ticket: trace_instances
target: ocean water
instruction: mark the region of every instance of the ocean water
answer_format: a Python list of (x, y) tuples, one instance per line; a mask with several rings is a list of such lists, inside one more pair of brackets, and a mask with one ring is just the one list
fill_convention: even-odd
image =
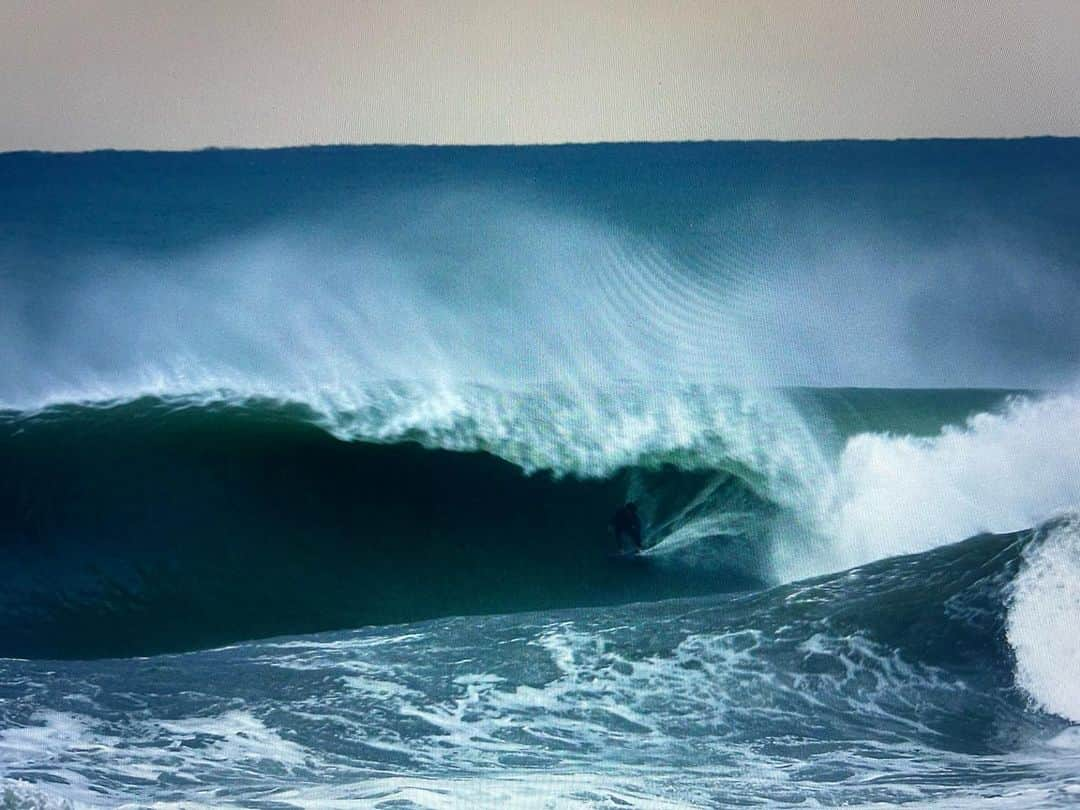
[[(0, 807), (690, 807), (771, 806), (1058, 807), (1080, 802), (1080, 387), (1080, 140), (608, 145), (522, 148), (316, 148), (291, 150), (0, 156)], [(619, 559), (607, 521), (630, 498), (640, 506), (646, 552)]]

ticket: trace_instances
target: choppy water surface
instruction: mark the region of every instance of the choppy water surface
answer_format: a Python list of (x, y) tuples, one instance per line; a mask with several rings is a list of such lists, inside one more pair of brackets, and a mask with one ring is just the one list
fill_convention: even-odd
[[(389, 807), (1068, 806), (1080, 799), (1080, 518), (1080, 401), (1075, 388), (1080, 332), (1080, 147), (1075, 139), (1015, 141), (783, 144), (669, 144), (517, 149), (316, 149), (168, 154), (0, 155), (0, 807)], [(612, 558), (611, 512), (629, 498), (640, 505), (647, 549), (638, 559)]]

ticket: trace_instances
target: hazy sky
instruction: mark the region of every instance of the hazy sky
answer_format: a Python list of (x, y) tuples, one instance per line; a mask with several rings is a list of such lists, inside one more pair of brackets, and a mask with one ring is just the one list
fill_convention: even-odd
[(859, 2), (812, 0), (605, 2), (601, 0), (324, 2), (157, 0), (0, 1), (0, 149), (187, 148), (211, 145), (265, 146), (316, 143), (508, 143), (623, 140), (868, 137), (1080, 135), (1080, 1), (1032, 0), (1025, 2)]

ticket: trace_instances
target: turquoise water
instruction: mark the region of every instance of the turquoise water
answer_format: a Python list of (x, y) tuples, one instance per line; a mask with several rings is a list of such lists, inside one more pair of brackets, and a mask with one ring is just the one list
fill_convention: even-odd
[[(1067, 806), (1079, 793), (1080, 650), (1070, 629), (1080, 616), (1080, 398), (1075, 393), (1080, 327), (1080, 147), (1074, 139), (873, 143), (612, 145), (529, 148), (320, 148), (265, 152), (0, 154), (0, 806), (11, 807), (522, 807), (931, 806)], [(629, 498), (640, 505), (646, 552), (631, 561), (613, 558), (612, 511)]]
[[(144, 399), (110, 406), (55, 407), (32, 416), (11, 413), (2, 421), (3, 508), (8, 558), (0, 589), (0, 654), (21, 657), (98, 657), (184, 650), (257, 637), (440, 617), (626, 602), (762, 587), (782, 579), (769, 567), (773, 543), (808, 544), (809, 524), (792, 541), (774, 538), (777, 526), (808, 518), (798, 504), (831, 474), (813, 458), (789, 480), (755, 465), (759, 447), (741, 457), (709, 434), (695, 447), (675, 447), (602, 472), (542, 469), (528, 475), (507, 449), (460, 425), (461, 451), (424, 446), (424, 437), (382, 443), (334, 438), (310, 410), (268, 403), (208, 404)], [(807, 390), (757, 392), (693, 390), (676, 398), (683, 406), (697, 398), (704, 407), (760, 408), (762, 419), (814, 418), (838, 448), (845, 435), (889, 418), (911, 430), (1004, 405), (1006, 392), (972, 391), (934, 392)], [(639, 499), (651, 553), (646, 565), (630, 565), (609, 559), (616, 545), (607, 525), (614, 507), (630, 496)], [(525, 394), (496, 399), (510, 421)], [(493, 391), (478, 394), (493, 409)], [(822, 452), (795, 445), (789, 452)]]

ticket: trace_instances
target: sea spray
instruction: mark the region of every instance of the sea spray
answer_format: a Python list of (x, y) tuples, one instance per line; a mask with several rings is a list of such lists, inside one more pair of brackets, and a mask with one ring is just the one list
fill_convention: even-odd
[(1080, 505), (1080, 396), (1065, 394), (1015, 398), (1003, 407), (971, 416), (963, 425), (945, 425), (937, 435), (926, 437), (884, 433), (862, 433), (848, 439), (837, 463), (833, 489), (823, 488), (818, 508), (820, 531), (831, 539), (836, 567), (846, 567), (889, 556), (926, 550), (983, 532), (1006, 532), (1030, 528), (1061, 510)]

